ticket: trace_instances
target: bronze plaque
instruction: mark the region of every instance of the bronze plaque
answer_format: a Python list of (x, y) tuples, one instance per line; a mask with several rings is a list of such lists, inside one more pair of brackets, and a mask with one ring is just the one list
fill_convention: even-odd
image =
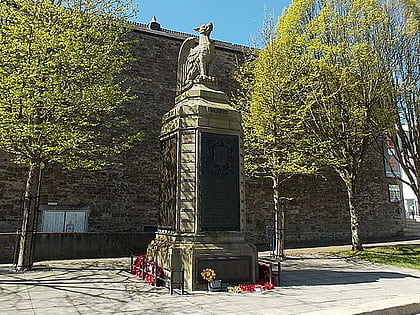
[(209, 133), (200, 133), (201, 143), (200, 181), (199, 192), (200, 227), (202, 231), (221, 230), (232, 231), (236, 231), (240, 230), (240, 201), (239, 178), (239, 136)]
[(210, 268), (216, 272), (216, 278), (227, 282), (231, 281), (246, 282), (252, 280), (251, 257), (249, 256), (222, 256), (218, 257), (201, 258), (197, 258), (195, 264), (196, 262), (196, 272), (197, 270), (196, 278), (198, 283), (205, 282), (201, 276), (202, 269)]

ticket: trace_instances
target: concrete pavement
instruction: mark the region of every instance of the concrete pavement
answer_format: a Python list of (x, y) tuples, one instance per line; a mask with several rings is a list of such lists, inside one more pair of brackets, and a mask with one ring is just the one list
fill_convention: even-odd
[(128, 272), (129, 258), (119, 259), (110, 259), (37, 262), (34, 270), (17, 274), (9, 271), (10, 266), (0, 264), (0, 314), (155, 314), (327, 314), (411, 314), (420, 313), (420, 270), (416, 270), (386, 266), (326, 256), (322, 251), (311, 250), (298, 252), (292, 250), (288, 252), (288, 259), (282, 265), (280, 286), (270, 291), (237, 294), (222, 292), (193, 292), (183, 296), (169, 295), (167, 289), (151, 287)]

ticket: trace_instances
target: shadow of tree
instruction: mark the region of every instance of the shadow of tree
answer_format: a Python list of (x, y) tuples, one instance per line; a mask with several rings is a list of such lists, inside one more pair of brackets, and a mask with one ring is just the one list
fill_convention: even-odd
[(151, 293), (154, 295), (167, 295), (168, 291), (164, 288), (156, 288), (150, 286), (130, 273), (128, 269), (123, 269), (110, 267), (106, 268), (99, 268), (93, 265), (86, 265), (79, 267), (72, 267), (68, 268), (64, 267), (37, 267), (30, 271), (19, 273), (12, 272), (10, 271), (0, 279), (0, 295), (7, 294), (13, 294), (18, 295), (21, 293), (44, 288), (69, 293), (79, 294), (84, 296), (123, 303), (128, 302), (125, 298), (134, 293), (136, 294), (140, 292), (144, 294)]
[(305, 286), (328, 285), (357, 284), (377, 282), (381, 279), (390, 279), (413, 278), (419, 279), (419, 277), (413, 275), (395, 272), (381, 272), (363, 271), (359, 272), (353, 271), (337, 271), (331, 270), (309, 269), (305, 269), (303, 270), (282, 270), (280, 273), (280, 280), (281, 286)]

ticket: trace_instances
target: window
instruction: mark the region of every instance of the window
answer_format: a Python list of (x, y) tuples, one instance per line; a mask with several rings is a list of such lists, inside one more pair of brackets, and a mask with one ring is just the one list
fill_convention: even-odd
[(42, 212), (41, 225), (41, 232), (87, 232), (87, 224), (88, 210), (45, 210)]
[(385, 168), (385, 173), (386, 177), (392, 177), (401, 176), (401, 171), (399, 163), (396, 158), (395, 159), (396, 153), (394, 143), (392, 139), (388, 137), (386, 137), (386, 141), (384, 142), (384, 146)]
[(398, 184), (390, 184), (388, 185), (389, 191), (389, 198), (390, 202), (399, 202), (401, 199), (400, 188)]

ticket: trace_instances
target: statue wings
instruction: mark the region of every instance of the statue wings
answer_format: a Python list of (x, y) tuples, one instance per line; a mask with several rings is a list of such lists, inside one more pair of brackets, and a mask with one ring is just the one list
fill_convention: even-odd
[(178, 95), (188, 88), (189, 88), (192, 83), (191, 78), (193, 74), (198, 70), (193, 68), (196, 67), (196, 62), (192, 61), (193, 55), (191, 53), (196, 46), (196, 37), (188, 37), (183, 43), (180, 49), (178, 57), (177, 81), (177, 85), (176, 94)]

